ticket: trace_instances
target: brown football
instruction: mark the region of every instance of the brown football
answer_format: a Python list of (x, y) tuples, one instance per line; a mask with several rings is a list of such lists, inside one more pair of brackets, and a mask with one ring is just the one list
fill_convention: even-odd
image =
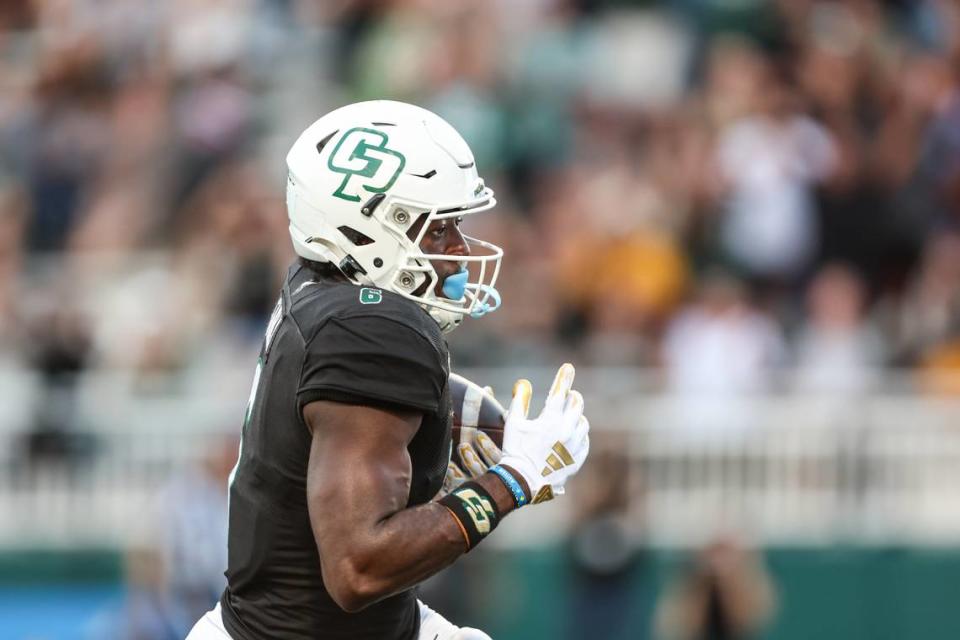
[[(493, 394), (479, 385), (455, 373), (450, 373), (449, 382), (453, 410), (452, 443), (455, 452), (458, 445), (463, 442), (472, 442), (478, 429), (487, 434), (498, 447), (502, 447), (506, 410), (496, 399)], [(454, 452), (453, 459), (459, 461), (458, 456)]]

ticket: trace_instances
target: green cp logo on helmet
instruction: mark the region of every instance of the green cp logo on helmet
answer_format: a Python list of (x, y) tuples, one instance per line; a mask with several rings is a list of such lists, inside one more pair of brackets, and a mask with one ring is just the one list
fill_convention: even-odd
[(362, 199), (361, 190), (370, 193), (382, 193), (389, 189), (399, 176), (405, 164), (404, 155), (388, 147), (389, 137), (383, 132), (373, 129), (357, 127), (346, 131), (340, 139), (328, 159), (328, 169), (345, 175), (333, 196), (352, 202), (358, 202)]

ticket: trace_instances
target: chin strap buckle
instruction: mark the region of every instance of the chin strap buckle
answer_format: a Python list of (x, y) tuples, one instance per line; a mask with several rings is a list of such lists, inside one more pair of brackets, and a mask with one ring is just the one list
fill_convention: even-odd
[(339, 270), (348, 278), (353, 279), (358, 273), (366, 275), (366, 270), (349, 254), (342, 259), (338, 265)]

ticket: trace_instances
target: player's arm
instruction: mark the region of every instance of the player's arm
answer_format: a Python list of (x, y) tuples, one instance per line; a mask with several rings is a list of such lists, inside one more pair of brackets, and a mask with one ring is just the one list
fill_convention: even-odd
[[(442, 569), (468, 550), (468, 544), (458, 521), (442, 503), (434, 502), (406, 509), (412, 473), (407, 447), (419, 428), (421, 414), (320, 400), (304, 405), (304, 417), (313, 434), (307, 478), (307, 497), (311, 522), (321, 558), (324, 583), (332, 597), (346, 611), (356, 611), (393, 594), (409, 588)], [(514, 498), (500, 479), (491, 473), (474, 479), (491, 495), (501, 518), (516, 507)]]

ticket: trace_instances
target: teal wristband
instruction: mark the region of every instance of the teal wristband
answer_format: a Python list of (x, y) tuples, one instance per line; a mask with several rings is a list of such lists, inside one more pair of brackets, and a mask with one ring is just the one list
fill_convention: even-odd
[(521, 485), (509, 471), (499, 465), (491, 466), (489, 471), (495, 473), (504, 483), (513, 496), (517, 508), (524, 506), (529, 502), (527, 497)]

